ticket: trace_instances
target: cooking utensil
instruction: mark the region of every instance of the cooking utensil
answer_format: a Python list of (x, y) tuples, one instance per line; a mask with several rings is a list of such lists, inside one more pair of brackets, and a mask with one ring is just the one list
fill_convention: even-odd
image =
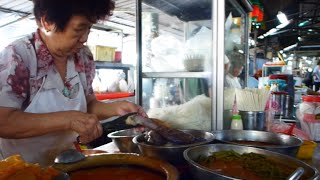
[(103, 133), (100, 137), (89, 143), (88, 144), (89, 147), (94, 148), (108, 143), (112, 141), (108, 136), (109, 133), (125, 129), (128, 129), (136, 127), (137, 126), (134, 126), (126, 124), (126, 120), (128, 117), (138, 113), (128, 113), (128, 114), (118, 117), (113, 120), (109, 120), (102, 123)]
[(304, 171), (304, 178), (313, 180), (317, 179), (318, 173), (317, 169), (304, 162), (292, 157), (263, 149), (245, 146), (234, 145), (230, 144), (209, 144), (203, 145), (187, 148), (183, 153), (184, 157), (190, 166), (189, 172), (191, 172), (194, 179), (209, 180), (215, 179), (220, 180), (230, 179), (234, 180), (235, 178), (218, 173), (197, 163), (198, 157), (207, 157), (215, 152), (224, 151), (228, 151), (232, 150), (240, 154), (253, 152), (259, 154), (264, 155), (273, 160), (280, 163), (282, 162), (293, 168), (303, 167)]
[(85, 159), (85, 155), (78, 151), (74, 149), (69, 149), (65, 151), (64, 151), (55, 158), (54, 162), (58, 164), (65, 164), (74, 163), (82, 160)]
[(298, 167), (287, 179), (288, 180), (298, 180), (303, 174), (304, 173), (304, 169), (302, 167)]
[[(68, 173), (74, 172), (78, 170), (89, 169), (101, 167), (110, 168), (115, 168), (115, 167), (119, 168), (123, 167), (124, 168), (129, 168), (127, 167), (134, 168), (143, 169), (144, 171), (160, 173), (162, 175), (168, 180), (179, 180), (179, 174), (176, 168), (170, 164), (164, 161), (136, 154), (130, 153), (117, 153), (115, 154), (99, 154), (86, 156), (86, 157), (83, 161), (79, 161), (75, 163), (69, 164), (54, 164), (53, 167), (62, 171)], [(128, 174), (123, 174), (125, 180), (128, 178)]]
[[(299, 149), (303, 142), (301, 139), (296, 137), (283, 134), (279, 134), (268, 132), (261, 131), (245, 130), (238, 131), (236, 130), (223, 130), (221, 131), (215, 131), (211, 132), (215, 135), (215, 139), (221, 143), (235, 144), (238, 145), (256, 147), (261, 148), (280, 153), (294, 157), (296, 157), (296, 155)], [(240, 142), (243, 141), (249, 141), (253, 142), (253, 143), (249, 144), (244, 144)], [(264, 143), (266, 144), (260, 144), (259, 142)], [(257, 142), (258, 143), (253, 144), (255, 142)]]
[(197, 138), (202, 138), (205, 140), (203, 141), (191, 144), (184, 145), (180, 145), (168, 144), (159, 146), (155, 145), (146, 144), (145, 136), (143, 135), (139, 135), (133, 138), (133, 142), (137, 145), (142, 155), (153, 157), (167, 161), (173, 164), (182, 164), (186, 163), (183, 157), (183, 151), (189, 147), (205, 144), (212, 142), (214, 140), (214, 136), (212, 133), (200, 130), (180, 130), (182, 131), (191, 134)]

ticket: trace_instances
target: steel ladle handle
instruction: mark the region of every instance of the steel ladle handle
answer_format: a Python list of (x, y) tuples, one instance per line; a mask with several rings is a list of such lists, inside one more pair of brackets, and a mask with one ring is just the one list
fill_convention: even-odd
[(287, 179), (288, 180), (296, 180), (300, 179), (300, 178), (304, 173), (304, 169), (301, 167), (297, 168)]

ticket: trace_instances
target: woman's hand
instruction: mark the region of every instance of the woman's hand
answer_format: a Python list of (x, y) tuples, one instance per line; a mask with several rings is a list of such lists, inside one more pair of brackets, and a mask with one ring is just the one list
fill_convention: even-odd
[(102, 127), (96, 115), (92, 114), (85, 113), (76, 111), (73, 111), (68, 114), (68, 117), (70, 121), (69, 129), (70, 129), (78, 133), (80, 137), (80, 142), (83, 143), (88, 143), (101, 136), (103, 131), (102, 128)]
[(115, 112), (120, 116), (127, 115), (125, 114), (136, 112), (140, 115), (144, 117), (147, 117), (147, 115), (143, 108), (140, 106), (136, 104), (132, 103), (128, 101), (118, 101), (113, 103), (113, 107), (115, 108)]
[(139, 106), (131, 102), (127, 101), (120, 101), (110, 102), (106, 103), (98, 101), (94, 95), (90, 95), (85, 98), (87, 98), (88, 106), (87, 104), (88, 113), (94, 114), (97, 115), (97, 116), (99, 120), (103, 120), (114, 116), (121, 116), (125, 115), (129, 113), (133, 113), (135, 112), (144, 117), (148, 117), (146, 113), (141, 106)]

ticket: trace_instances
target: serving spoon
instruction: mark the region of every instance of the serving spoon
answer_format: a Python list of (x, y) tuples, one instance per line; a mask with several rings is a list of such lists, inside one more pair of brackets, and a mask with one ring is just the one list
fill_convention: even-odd
[(55, 158), (54, 162), (58, 164), (66, 164), (73, 163), (83, 160), (85, 157), (85, 155), (78, 151), (74, 149), (69, 149), (65, 151), (64, 151)]
[(287, 179), (288, 180), (298, 180), (304, 173), (304, 169), (302, 167), (298, 167)]

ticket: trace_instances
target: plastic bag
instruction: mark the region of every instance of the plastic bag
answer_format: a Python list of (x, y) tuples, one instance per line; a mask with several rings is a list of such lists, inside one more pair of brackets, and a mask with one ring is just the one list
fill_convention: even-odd
[(180, 71), (184, 69), (183, 64), (183, 57), (184, 45), (181, 41), (174, 37), (169, 35), (162, 35), (152, 40), (151, 45), (151, 49), (153, 57), (152, 56), (150, 67), (146, 67), (146, 68), (150, 68), (150, 72), (151, 71), (159, 72), (164, 71), (170, 72), (175, 71)]
[(275, 119), (272, 123), (270, 131), (274, 133), (280, 133), (295, 136), (302, 139), (303, 140), (310, 140), (310, 136), (305, 132), (300, 129), (297, 128), (295, 124), (296, 123), (287, 123), (276, 120)]

